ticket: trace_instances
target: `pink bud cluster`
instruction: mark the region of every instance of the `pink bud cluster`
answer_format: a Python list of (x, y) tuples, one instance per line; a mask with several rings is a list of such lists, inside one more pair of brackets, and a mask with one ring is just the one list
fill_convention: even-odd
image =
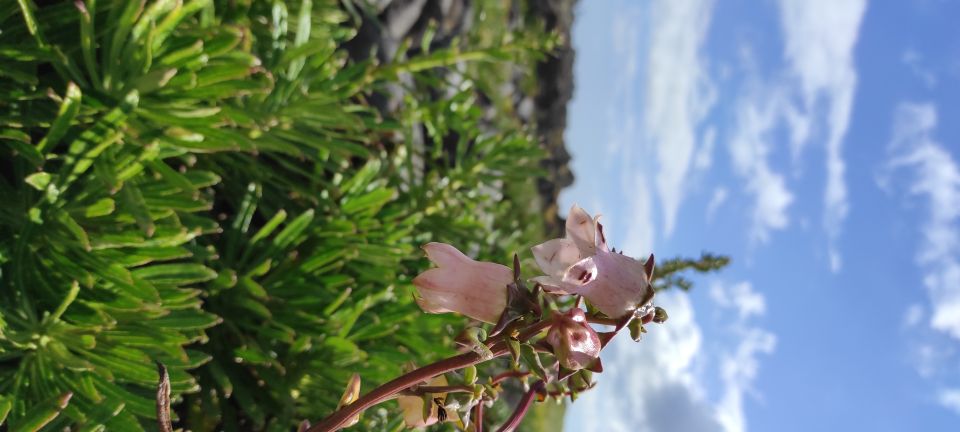
[[(533, 257), (543, 274), (531, 280), (550, 294), (558, 296), (569, 295), (582, 296), (597, 310), (612, 320), (625, 322), (651, 302), (654, 292), (651, 282), (653, 270), (653, 255), (643, 262), (609, 249), (599, 217), (593, 217), (574, 204), (566, 221), (566, 237), (547, 241), (532, 248)], [(489, 323), (498, 323), (508, 304), (508, 286), (515, 281), (513, 271), (504, 265), (473, 260), (452, 246), (444, 243), (428, 243), (423, 247), (428, 257), (437, 267), (420, 274), (413, 281), (420, 295), (417, 300), (422, 309), (431, 313), (457, 312), (477, 320)], [(561, 367), (572, 370), (587, 368), (597, 361), (602, 346), (599, 336), (587, 321), (584, 310), (573, 308), (564, 313), (554, 313), (546, 341), (552, 347)]]

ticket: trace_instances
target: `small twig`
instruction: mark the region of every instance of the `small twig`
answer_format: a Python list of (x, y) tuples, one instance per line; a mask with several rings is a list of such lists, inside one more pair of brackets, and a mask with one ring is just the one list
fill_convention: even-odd
[(474, 408), (474, 414), (473, 412), (474, 419), (474, 423), (475, 427), (474, 428), (475, 432), (483, 432), (483, 415), (484, 411), (483, 406), (483, 400), (478, 401)]
[(539, 380), (531, 386), (530, 390), (525, 393), (514, 412), (503, 426), (497, 432), (513, 432), (519, 425), (532, 404), (535, 395), (544, 393), (546, 390), (546, 386), (542, 380)]
[(623, 320), (610, 318), (587, 315), (587, 320), (589, 323), (605, 325), (616, 326), (620, 324)]
[(496, 385), (505, 380), (511, 378), (521, 378), (530, 375), (530, 371), (521, 371), (517, 370), (515, 371), (507, 371), (502, 373), (495, 376), (491, 379), (491, 385)]
[(412, 396), (420, 396), (426, 394), (459, 393), (471, 393), (474, 391), (473, 387), (465, 385), (453, 385), (449, 386), (420, 386), (406, 390), (401, 394)]
[(431, 393), (435, 394), (444, 393), (473, 393), (473, 388), (469, 386), (465, 385), (453, 385), (451, 386), (422, 386), (418, 387), (416, 391), (420, 393)]

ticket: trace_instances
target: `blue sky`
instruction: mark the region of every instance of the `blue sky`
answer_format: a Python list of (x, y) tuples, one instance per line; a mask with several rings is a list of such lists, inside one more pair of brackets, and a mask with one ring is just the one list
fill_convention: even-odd
[(731, 255), (734, 264), (720, 274), (701, 277), (691, 294), (667, 293), (655, 299), (671, 313), (668, 324), (655, 327), (640, 344), (622, 336), (603, 353), (606, 372), (598, 376), (600, 385), (569, 408), (566, 427), (572, 431), (661, 431), (956, 430), (960, 420), (960, 121), (960, 29), (960, 1), (936, 0), (887, 2), (859, 0), (742, 0), (584, 1), (578, 3), (574, 32), (576, 90), (569, 112), (567, 138), (577, 182), (561, 196), (562, 207), (578, 203), (592, 213), (602, 213), (609, 243), (638, 258), (652, 252), (661, 258), (711, 251)]

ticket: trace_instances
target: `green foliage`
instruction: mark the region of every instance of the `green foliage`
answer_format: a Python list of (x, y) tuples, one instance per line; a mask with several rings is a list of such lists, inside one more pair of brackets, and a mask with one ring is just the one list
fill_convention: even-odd
[(693, 282), (682, 274), (685, 272), (692, 271), (699, 273), (717, 272), (728, 265), (730, 261), (730, 257), (703, 252), (700, 258), (696, 259), (681, 257), (674, 258), (657, 263), (655, 274), (654, 287), (657, 291), (673, 288), (677, 288), (687, 291), (693, 286)]
[[(40, 7), (30, 0), (0, 4), (0, 254), (0, 409), (11, 429), (28, 428), (41, 416), (51, 429), (71, 426), (81, 430), (154, 430), (155, 360), (167, 364), (179, 426), (193, 430), (290, 430), (300, 419), (315, 419), (332, 410), (351, 372), (360, 371), (366, 389), (396, 376), (407, 361), (424, 363), (450, 353), (453, 333), (463, 319), (451, 316), (423, 316), (414, 304), (409, 279), (425, 266), (417, 246), (433, 239), (454, 243), (481, 257), (503, 261), (541, 236), (533, 180), (541, 153), (530, 133), (510, 117), (491, 129), (476, 102), (480, 88), (493, 87), (470, 73), (454, 88), (434, 68), (469, 60), (499, 62), (533, 59), (529, 45), (456, 45), (386, 65), (349, 61), (339, 47), (355, 33), (355, 25), (336, 1), (114, 1), (56, 2)], [(401, 111), (386, 117), (367, 103), (372, 93), (400, 74), (412, 74), (417, 87), (407, 89)], [(360, 426), (378, 430), (394, 418), (371, 412)], [(74, 395), (62, 411), (53, 402), (69, 391)]]

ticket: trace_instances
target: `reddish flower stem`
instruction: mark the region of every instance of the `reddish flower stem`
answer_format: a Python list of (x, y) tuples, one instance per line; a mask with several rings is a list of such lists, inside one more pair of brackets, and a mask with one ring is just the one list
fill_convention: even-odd
[(483, 432), (483, 413), (484, 415), (483, 401), (478, 401), (474, 408), (473, 418), (474, 417), (475, 432)]
[(465, 385), (453, 385), (451, 386), (419, 386), (414, 389), (404, 391), (401, 393), (406, 393), (410, 395), (415, 395), (419, 396), (425, 394), (459, 393), (473, 393), (473, 387)]
[[(486, 361), (478, 354), (474, 352), (468, 352), (429, 364), (386, 383), (366, 394), (354, 402), (333, 413), (306, 431), (309, 432), (332, 432), (340, 429), (348, 421), (368, 408), (390, 399), (396, 394), (406, 390), (441, 374), (457, 370)], [(522, 330), (518, 339), (523, 342), (537, 335), (551, 324), (551, 320), (544, 320), (533, 324)], [(506, 342), (499, 341), (489, 346), (494, 358), (503, 356), (510, 352)]]
[(521, 378), (530, 375), (530, 371), (507, 371), (497, 375), (491, 379), (491, 384), (496, 385), (505, 380), (511, 378)]
[(534, 397), (538, 394), (543, 394), (546, 390), (546, 386), (542, 380), (539, 380), (531, 386), (530, 390), (526, 393), (518, 404), (516, 409), (507, 421), (497, 432), (512, 432), (517, 428), (532, 404)]
[(620, 324), (622, 320), (621, 319), (617, 319), (602, 317), (593, 316), (587, 315), (587, 320), (589, 323), (605, 325), (616, 326)]

